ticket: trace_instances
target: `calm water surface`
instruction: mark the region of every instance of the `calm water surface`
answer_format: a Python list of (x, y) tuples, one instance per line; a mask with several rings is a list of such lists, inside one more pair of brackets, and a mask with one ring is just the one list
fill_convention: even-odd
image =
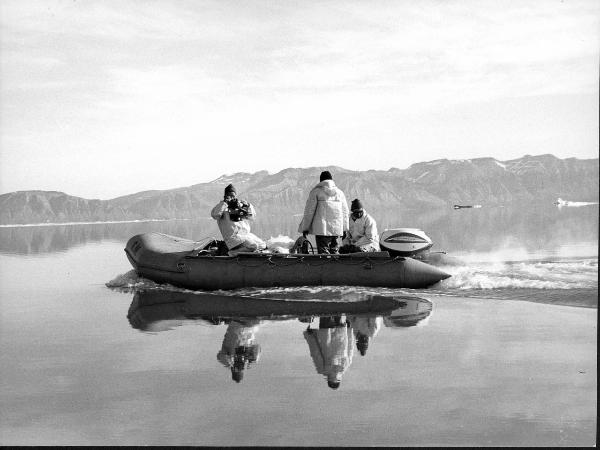
[[(133, 274), (122, 250), (127, 239), (138, 232), (158, 231), (194, 239), (216, 234), (214, 223), (181, 221), (144, 223), (0, 228), (0, 298), (2, 308), (0, 336), (0, 444), (24, 444), (361, 445), (589, 445), (595, 444), (597, 387), (596, 380), (598, 206), (575, 208), (503, 208), (433, 212), (399, 218), (385, 211), (375, 215), (381, 227), (412, 226), (424, 229), (435, 241), (435, 247), (459, 258), (462, 264), (445, 268), (454, 276), (429, 290), (344, 288), (252, 289), (218, 293), (222, 307), (215, 309), (207, 294), (158, 286)], [(261, 217), (254, 228), (264, 238), (281, 234), (295, 237), (296, 218)], [(254, 297), (250, 312), (239, 309), (239, 296)], [(328, 387), (327, 374), (336, 373), (339, 388)], [(278, 307), (256, 298), (279, 299)], [(361, 334), (370, 336), (366, 349)]]

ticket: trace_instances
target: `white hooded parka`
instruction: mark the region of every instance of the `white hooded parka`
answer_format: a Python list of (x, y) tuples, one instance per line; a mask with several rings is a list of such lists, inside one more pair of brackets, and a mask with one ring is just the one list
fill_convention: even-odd
[(349, 225), (349, 230), (346, 241), (343, 243), (351, 244), (359, 247), (366, 246), (371, 246), (375, 252), (380, 250), (379, 243), (379, 237), (375, 220), (364, 210), (363, 217), (355, 219), (350, 216)]
[(221, 201), (211, 210), (211, 217), (216, 220), (220, 231), (226, 244), (229, 249), (232, 249), (245, 242), (247, 238), (254, 237), (250, 231), (250, 225), (249, 220), (254, 220), (256, 212), (252, 204), (249, 204), (248, 215), (243, 219), (239, 221), (231, 221), (227, 202)]
[(349, 210), (345, 195), (335, 184), (332, 180), (324, 180), (315, 186), (310, 192), (305, 206), (303, 219), (299, 226), (298, 231), (301, 232), (308, 231), (309, 234), (325, 236), (341, 236), (344, 231), (348, 231)]

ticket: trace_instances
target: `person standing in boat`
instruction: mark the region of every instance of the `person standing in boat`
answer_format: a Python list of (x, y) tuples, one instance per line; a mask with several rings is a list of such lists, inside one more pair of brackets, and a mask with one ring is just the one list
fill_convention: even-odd
[(351, 204), (351, 214), (349, 224), (349, 230), (343, 241), (343, 245), (340, 249), (340, 253), (367, 252), (373, 252), (380, 251), (379, 242), (379, 237), (376, 222), (364, 209), (362, 203), (359, 199), (354, 199)]
[(254, 220), (256, 212), (252, 204), (246, 201), (238, 199), (235, 187), (230, 183), (225, 189), (224, 194), (224, 199), (217, 204), (211, 211), (211, 215), (213, 219), (217, 220), (218, 227), (228, 248), (230, 256), (234, 256), (241, 252), (257, 252), (266, 248), (266, 244), (257, 236), (250, 232), (250, 220)]
[(338, 237), (344, 237), (348, 229), (349, 212), (345, 195), (335, 184), (329, 171), (323, 171), (320, 175), (320, 182), (310, 192), (305, 206), (303, 219), (299, 226), (298, 231), (302, 233), (304, 238), (309, 234), (314, 234), (318, 253), (331, 254), (339, 253)]

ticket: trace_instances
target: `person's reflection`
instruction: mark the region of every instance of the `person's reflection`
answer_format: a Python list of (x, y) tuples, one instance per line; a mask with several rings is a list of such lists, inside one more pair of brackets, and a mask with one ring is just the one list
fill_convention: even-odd
[(261, 321), (252, 319), (249, 320), (241, 320), (231, 321), (229, 324), (223, 340), (221, 349), (217, 355), (217, 359), (226, 367), (231, 368), (232, 379), (238, 383), (243, 379), (244, 371), (250, 364), (258, 361), (261, 351), (260, 345), (256, 343), (255, 334)]
[(370, 342), (377, 334), (382, 327), (383, 319), (381, 316), (355, 316), (350, 318), (350, 325), (353, 330), (356, 341), (356, 346), (361, 355), (364, 356), (368, 348)]
[(318, 373), (324, 375), (327, 379), (328, 386), (333, 389), (337, 389), (340, 385), (343, 373), (346, 371), (351, 363), (353, 355), (353, 334), (349, 324), (343, 316), (331, 316), (329, 317), (319, 317), (319, 329), (312, 329), (310, 323), (304, 332), (304, 336), (308, 344), (311, 357)]

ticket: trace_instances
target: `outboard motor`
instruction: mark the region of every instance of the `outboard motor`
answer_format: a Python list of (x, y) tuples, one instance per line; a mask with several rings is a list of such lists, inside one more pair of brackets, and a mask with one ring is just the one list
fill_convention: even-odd
[(432, 246), (433, 242), (422, 230), (414, 228), (395, 228), (385, 230), (381, 233), (379, 243), (382, 251), (388, 251), (391, 256), (401, 256), (417, 258), (424, 257)]

